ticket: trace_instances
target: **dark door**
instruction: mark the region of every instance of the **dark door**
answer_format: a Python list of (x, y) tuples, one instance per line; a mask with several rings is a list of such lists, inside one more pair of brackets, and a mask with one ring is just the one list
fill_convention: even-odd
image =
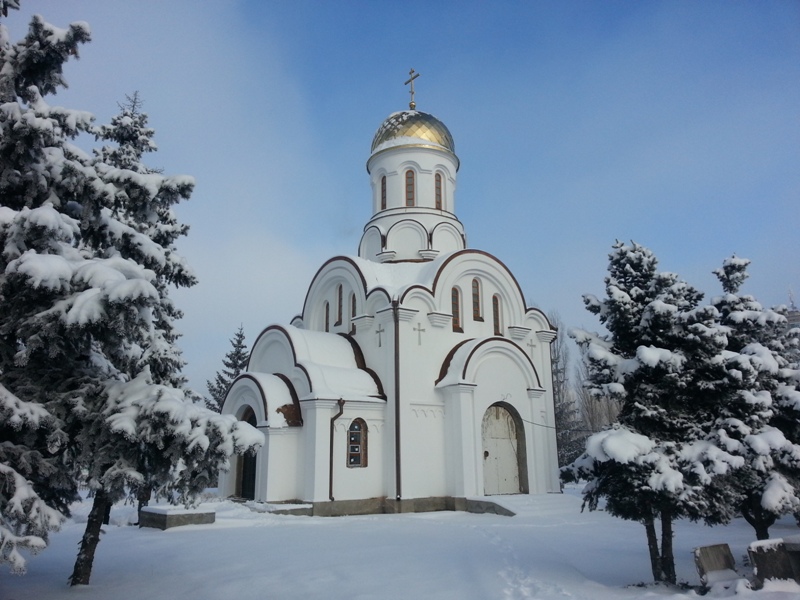
[(241, 496), (242, 498), (251, 500), (255, 499), (256, 460), (256, 455), (247, 454), (241, 457), (242, 463)]

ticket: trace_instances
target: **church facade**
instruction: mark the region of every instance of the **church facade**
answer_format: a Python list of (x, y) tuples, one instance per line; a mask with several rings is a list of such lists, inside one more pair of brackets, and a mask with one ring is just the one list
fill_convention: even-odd
[(367, 166), (371, 188), (372, 217), (366, 223), (357, 256), (335, 256), (322, 265), (310, 283), (302, 311), (289, 325), (269, 325), (253, 343), (247, 371), (235, 380), (227, 394), (222, 411), (259, 427), (267, 441), (256, 456), (237, 458), (230, 472), (220, 475), (220, 493), (268, 502), (310, 502), (315, 514), (344, 514), (464, 508), (466, 500), (498, 494), (559, 492), (550, 351), (556, 332), (540, 309), (526, 308), (520, 285), (504, 264), (487, 252), (467, 248), (464, 227), (455, 214), (455, 195), (459, 163), (448, 127), (431, 115), (415, 110), (391, 114), (375, 133)]

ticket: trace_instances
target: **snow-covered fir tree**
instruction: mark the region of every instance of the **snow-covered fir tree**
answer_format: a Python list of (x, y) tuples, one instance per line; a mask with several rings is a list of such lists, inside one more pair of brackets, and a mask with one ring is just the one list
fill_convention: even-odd
[(240, 326), (230, 341), (231, 348), (223, 359), (223, 369), (215, 374), (214, 380), (207, 380), (207, 387), (211, 400), (207, 401), (208, 406), (213, 410), (220, 412), (228, 389), (232, 383), (241, 373), (246, 371), (249, 355), (245, 341), (244, 326)]
[(39, 450), (53, 433), (53, 419), (44, 407), (36, 403), (26, 403), (17, 398), (0, 383), (0, 471), (0, 562), (9, 562), (13, 573), (25, 573), (25, 560), (19, 550), (35, 553), (46, 547), (49, 533), (59, 529), (68, 506), (64, 501), (75, 497), (75, 482), (52, 463), (48, 456)]
[[(733, 515), (723, 499), (728, 491), (725, 475), (742, 460), (707, 442), (704, 426), (711, 422), (714, 404), (725, 391), (711, 384), (724, 376), (718, 358), (726, 340), (714, 323), (714, 309), (698, 306), (703, 295), (673, 274), (658, 271), (656, 257), (642, 245), (616, 243), (609, 257), (609, 273), (605, 280), (606, 296), (602, 300), (590, 295), (583, 297), (588, 310), (597, 315), (609, 334), (600, 335), (577, 329), (569, 332), (581, 347), (588, 371), (588, 391), (601, 398), (617, 398), (622, 405), (618, 424), (588, 438), (585, 453), (561, 473), (565, 481), (588, 480), (583, 492), (585, 505), (594, 510), (604, 498), (607, 510), (615, 516), (641, 522), (645, 528), (654, 580), (674, 583), (676, 578), (672, 544), (674, 520), (680, 518), (702, 519), (709, 523), (725, 522)], [(660, 542), (655, 523), (660, 522)]]
[[(85, 24), (74, 24), (66, 30), (56, 30), (37, 17), (32, 20), (27, 38), (18, 44), (11, 44), (7, 28), (0, 22), (0, 391), (0, 411), (2, 436), (0, 446), (0, 515), (1, 560), (10, 562), (13, 572), (24, 572), (25, 561), (18, 549), (40, 550), (47, 543), (47, 532), (57, 528), (70, 503), (77, 499), (77, 483), (62, 457), (68, 450), (68, 437), (58, 400), (69, 401), (70, 395), (59, 388), (58, 344), (49, 349), (49, 328), (40, 325), (55, 296), (50, 290), (60, 288), (70, 266), (70, 257), (77, 254), (71, 241), (76, 232), (74, 219), (66, 215), (61, 219), (50, 200), (50, 181), (65, 189), (62, 196), (68, 200), (72, 186), (71, 173), (80, 170), (70, 163), (77, 152), (64, 141), (90, 126), (84, 115), (46, 107), (40, 97), (40, 89), (52, 91), (61, 84), (61, 65), (90, 35)], [(87, 380), (79, 370), (72, 375), (72, 390), (82, 389)], [(3, 17), (9, 8), (19, 8), (16, 2), (2, 2)], [(38, 353), (32, 361), (27, 349)], [(38, 264), (31, 257), (40, 256)]]
[[(90, 36), (88, 25), (79, 22), (59, 30), (35, 15), (24, 40), (12, 44), (5, 26), (0, 26), (0, 346), (0, 383), (3, 394), (3, 478), (14, 483), (0, 487), (1, 533), (15, 548), (2, 554), (17, 570), (22, 566), (17, 547), (41, 548), (58, 520), (52, 511), (66, 515), (79, 481), (91, 489), (93, 504), (72, 577), (72, 584), (87, 584), (103, 518), (110, 504), (147, 487), (158, 495), (187, 502), (228, 463), (231, 453), (256, 449), (264, 437), (250, 426), (207, 410), (180, 388), (180, 355), (173, 345), (172, 319), (179, 317), (166, 292), (171, 285), (191, 285), (195, 279), (172, 243), (187, 231), (173, 216), (170, 206), (190, 195), (193, 183), (190, 177), (168, 177), (141, 167), (132, 158), (153, 147), (136, 145), (152, 134), (135, 103), (124, 108), (120, 119), (97, 134), (118, 144), (119, 152), (106, 148), (93, 157), (72, 143), (80, 133), (96, 133), (90, 113), (51, 106), (43, 98), (64, 85), (62, 66)], [(122, 131), (129, 125), (137, 131), (136, 140)], [(41, 500), (50, 510), (38, 517)]]
[(179, 387), (187, 382), (180, 372), (185, 363), (175, 343), (179, 337), (174, 328), (173, 322), (182, 317), (182, 312), (174, 306), (168, 295), (170, 286), (190, 287), (196, 283), (196, 277), (184, 259), (178, 254), (174, 245), (178, 238), (188, 233), (188, 226), (179, 222), (171, 206), (189, 197), (194, 179), (187, 177), (163, 177), (159, 170), (150, 169), (141, 162), (144, 154), (156, 151), (157, 147), (153, 140), (154, 130), (148, 127), (148, 116), (141, 111), (143, 103), (137, 91), (120, 105), (120, 112), (109, 124), (96, 129), (97, 136), (116, 145), (102, 147), (96, 154), (95, 166), (103, 178), (119, 188), (113, 211), (118, 220), (126, 225), (128, 229), (116, 232), (116, 243), (122, 246), (122, 251), (155, 274), (154, 284), (159, 294), (159, 301), (154, 307), (151, 334), (154, 338), (138, 359), (137, 371), (147, 364), (155, 381)]
[(800, 409), (797, 372), (788, 358), (798, 346), (798, 331), (788, 332), (784, 306), (776, 310), (764, 308), (753, 296), (740, 294), (740, 287), (747, 278), (749, 260), (733, 256), (725, 260), (721, 269), (714, 271), (722, 284), (723, 294), (711, 299), (727, 338), (724, 360), (727, 371), (727, 382), (733, 393), (726, 395), (727, 402), (719, 406), (719, 412), (710, 430), (710, 440), (735, 455), (743, 457), (745, 465), (735, 472), (735, 495), (730, 496), (739, 511), (754, 529), (758, 539), (768, 539), (770, 527), (780, 516), (800, 509)]

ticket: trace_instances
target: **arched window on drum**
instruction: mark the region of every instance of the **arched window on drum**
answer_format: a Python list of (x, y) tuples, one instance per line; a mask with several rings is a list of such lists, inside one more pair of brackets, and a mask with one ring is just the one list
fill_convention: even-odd
[(415, 174), (413, 170), (407, 170), (405, 174), (405, 204), (407, 207), (411, 207), (415, 206)]

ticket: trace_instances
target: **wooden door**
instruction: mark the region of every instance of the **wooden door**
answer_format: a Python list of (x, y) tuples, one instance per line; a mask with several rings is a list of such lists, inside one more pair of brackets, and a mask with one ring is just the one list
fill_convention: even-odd
[(519, 470), (517, 427), (513, 417), (507, 409), (498, 405), (492, 405), (485, 413), (482, 424), (484, 479), (484, 491), (485, 495), (504, 494), (516, 494), (521, 492)]

